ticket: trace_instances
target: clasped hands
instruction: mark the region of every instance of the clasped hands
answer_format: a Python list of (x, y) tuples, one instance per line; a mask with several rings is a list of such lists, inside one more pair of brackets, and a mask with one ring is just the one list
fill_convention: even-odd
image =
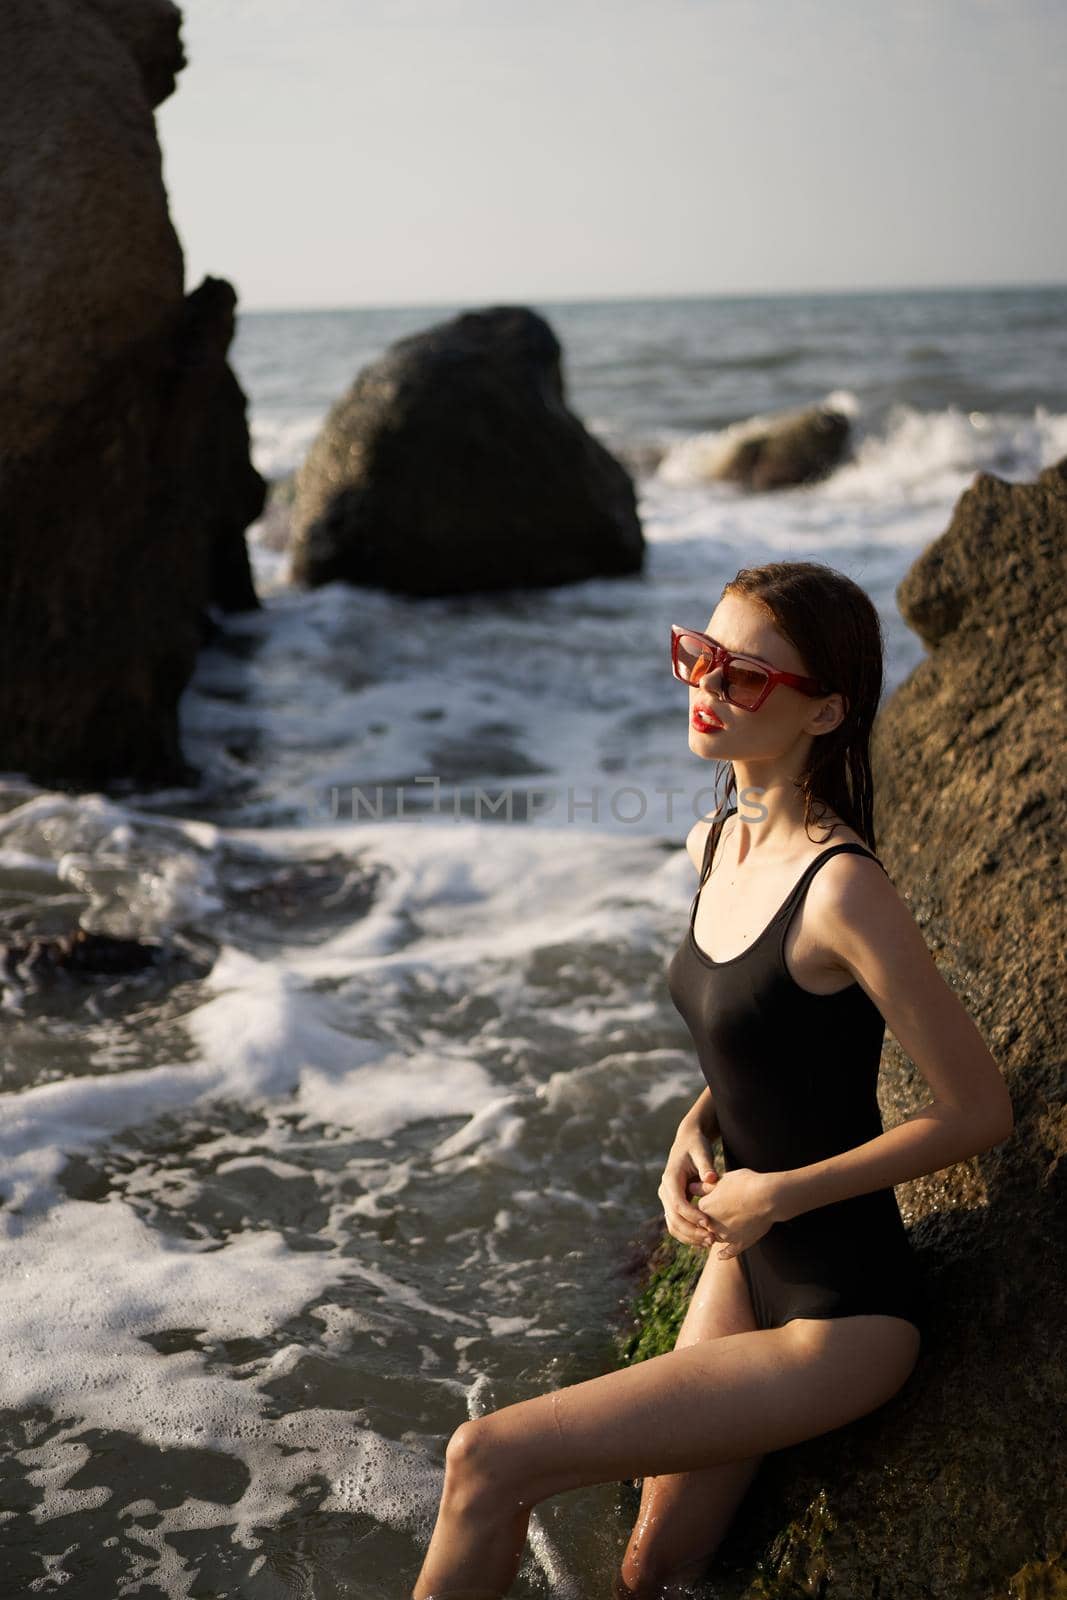
[(690, 1200), (710, 1222), (707, 1245), (718, 1242), (717, 1259), (729, 1259), (735, 1257), (766, 1234), (778, 1219), (776, 1174), (759, 1172), (746, 1168), (733, 1168), (720, 1177), (712, 1172), (710, 1181), (693, 1180), (688, 1186)]

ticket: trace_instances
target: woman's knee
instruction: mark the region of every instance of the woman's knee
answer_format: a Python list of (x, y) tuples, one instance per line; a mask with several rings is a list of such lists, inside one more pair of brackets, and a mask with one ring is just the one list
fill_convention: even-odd
[(450, 1436), (445, 1455), (445, 1491), (454, 1507), (490, 1516), (522, 1508), (527, 1502), (522, 1483), (516, 1479), (513, 1444), (510, 1448), (505, 1432), (494, 1423), (494, 1413), (465, 1422)]
[(617, 1576), (613, 1600), (667, 1600), (670, 1595), (706, 1578), (715, 1552), (710, 1550), (698, 1561), (679, 1566), (651, 1552), (643, 1554), (628, 1553)]
[(621, 1590), (627, 1600), (664, 1600), (669, 1584), (694, 1581), (704, 1576), (725, 1528), (716, 1526), (717, 1519), (709, 1511), (708, 1526), (697, 1533), (691, 1511), (679, 1523), (677, 1507), (672, 1507), (668, 1499), (658, 1505), (654, 1494), (635, 1528), (620, 1568)]
[(491, 1430), (486, 1427), (483, 1419), (470, 1419), (459, 1426), (451, 1436), (446, 1447), (445, 1459), (446, 1471), (450, 1476), (474, 1483), (480, 1480), (489, 1481), (493, 1472), (493, 1460), (497, 1453), (492, 1441)]
[(622, 1595), (628, 1600), (627, 1583), (636, 1600), (643, 1600), (646, 1594), (661, 1600), (670, 1592), (669, 1583), (692, 1583), (695, 1578), (703, 1578), (755, 1476), (764, 1457), (754, 1456), (674, 1479), (645, 1480), (640, 1511), (620, 1572)]
[(446, 1469), (450, 1468), (454, 1475), (476, 1481), (481, 1480), (499, 1485), (508, 1477), (513, 1477), (518, 1463), (517, 1438), (513, 1424), (502, 1419), (500, 1413), (489, 1413), (482, 1417), (469, 1420), (460, 1425), (450, 1437), (446, 1450)]

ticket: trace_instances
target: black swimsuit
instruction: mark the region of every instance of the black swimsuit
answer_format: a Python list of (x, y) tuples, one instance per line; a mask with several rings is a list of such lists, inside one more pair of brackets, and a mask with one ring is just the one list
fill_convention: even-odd
[[(802, 990), (786, 968), (784, 946), (789, 923), (814, 874), (829, 857), (847, 851), (876, 857), (859, 844), (838, 843), (812, 860), (769, 925), (745, 951), (730, 960), (715, 963), (697, 945), (694, 928), (697, 905), (722, 828), (736, 806), (710, 827), (687, 935), (667, 968), (668, 989), (693, 1037), (718, 1118), (725, 1166), (773, 1172), (806, 1166), (865, 1143), (883, 1132), (876, 1090), (886, 1020), (858, 982), (827, 996)], [(905, 1318), (926, 1333), (929, 1309), (918, 1262), (906, 1233), (893, 1188), (888, 1187), (813, 1209), (777, 1223), (739, 1255), (759, 1328), (779, 1327), (795, 1318), (832, 1318), (864, 1313), (882, 1313)]]

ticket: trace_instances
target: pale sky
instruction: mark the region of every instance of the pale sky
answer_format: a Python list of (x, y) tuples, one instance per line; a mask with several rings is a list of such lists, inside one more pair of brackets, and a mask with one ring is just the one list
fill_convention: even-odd
[(1067, 282), (1067, 216), (1061, 190), (1067, 131), (1067, 7), (1059, 0), (276, 0), (183, 0), (186, 66), (174, 95), (156, 111), (172, 217), (185, 251), (187, 290), (209, 273), (232, 281), (242, 309), (468, 304), (683, 295)]

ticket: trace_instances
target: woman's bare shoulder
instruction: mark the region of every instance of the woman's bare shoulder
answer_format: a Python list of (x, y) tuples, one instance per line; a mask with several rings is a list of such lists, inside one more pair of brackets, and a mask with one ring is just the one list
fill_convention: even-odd
[[(686, 840), (686, 850), (697, 872), (701, 871), (710, 830), (717, 818), (718, 813), (712, 813), (697, 820), (690, 830)], [(730, 825), (728, 822), (723, 830), (724, 835), (728, 830)]]
[(711, 825), (710, 818), (700, 818), (694, 823), (687, 836), (685, 843), (686, 850), (695, 869), (699, 872), (702, 866), (704, 851), (706, 847), (708, 832)]

